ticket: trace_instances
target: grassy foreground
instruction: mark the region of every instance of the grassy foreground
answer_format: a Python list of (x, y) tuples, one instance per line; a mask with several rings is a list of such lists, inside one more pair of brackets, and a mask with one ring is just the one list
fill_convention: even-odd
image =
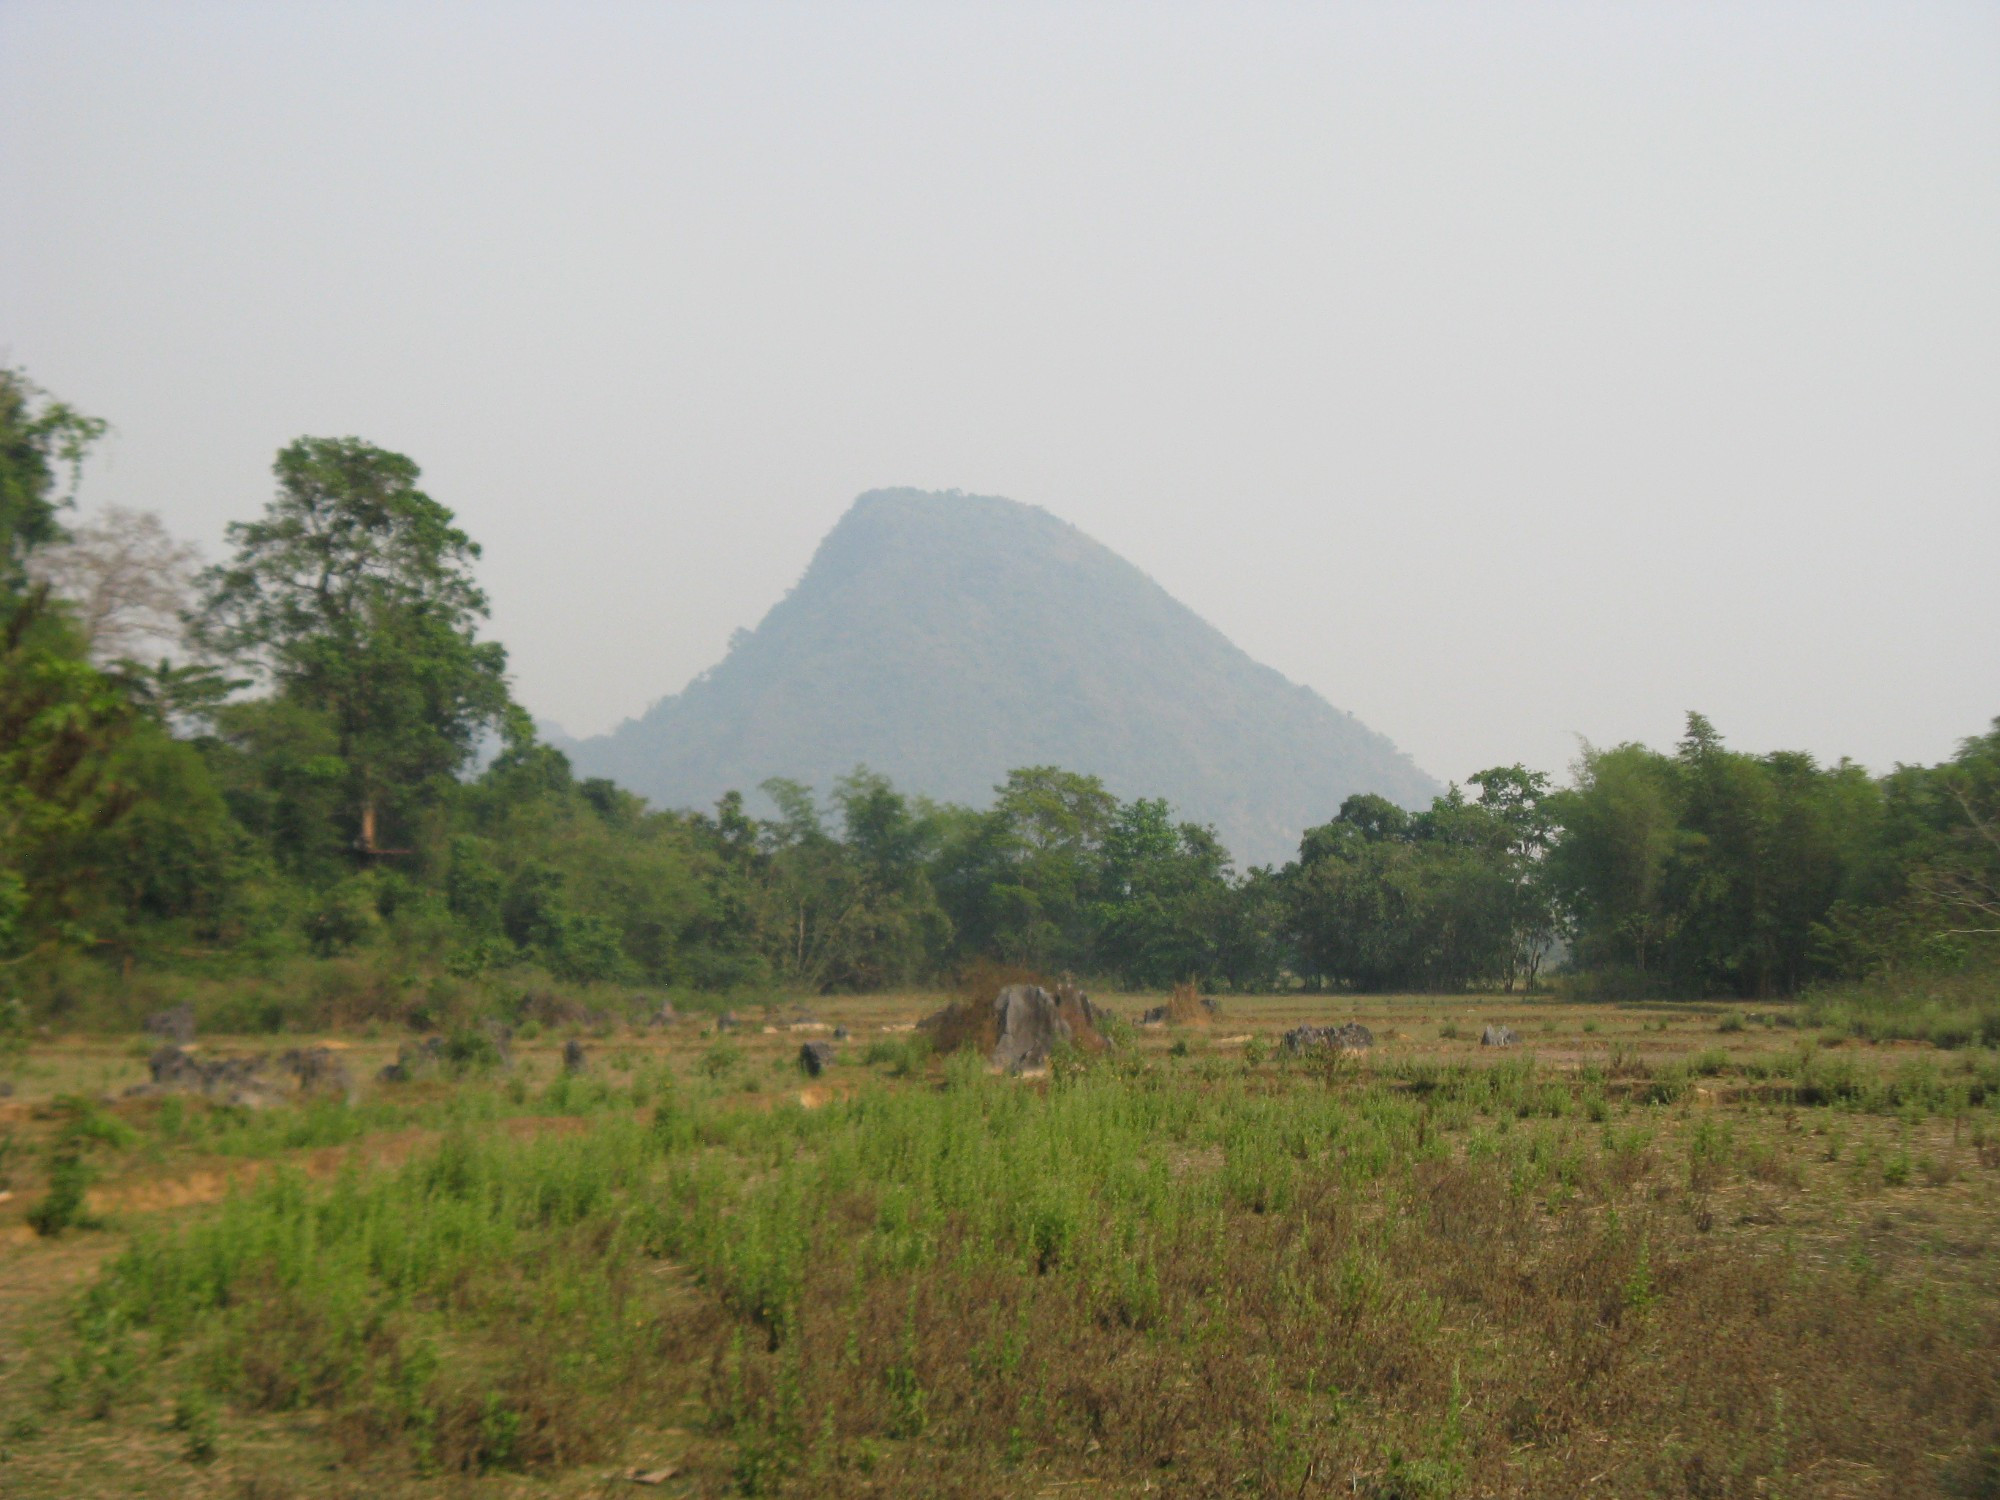
[[(16, 1194), (0, 1211), (0, 1493), (285, 1496), (468, 1494), (1056, 1494), (1475, 1496), (2000, 1495), (2000, 1055), (1817, 1037), (1788, 1013), (1408, 999), (1363, 1006), (1383, 1045), (1361, 1062), (1287, 1063), (1270, 1046), (1284, 1024), (1358, 1014), (1347, 1001), (1241, 1001), (1213, 1027), (1138, 1032), (1112, 1057), (1025, 1082), (990, 1077), (967, 1059), (927, 1059), (902, 1028), (932, 1001), (911, 996), (823, 1005), (856, 1032), (829, 1078), (808, 1085), (791, 1065), (800, 1039), (774, 1014), (735, 1038), (676, 1032), (595, 1040), (585, 1076), (561, 1076), (550, 1040), (514, 1067), (256, 1115), (175, 1101), (87, 1103), (141, 1069), (129, 1044), (48, 1043), (5, 1114)], [(22, 1217), (58, 1194), (64, 1170), (78, 1176), (68, 1232), (37, 1236)], [(1500, 1053), (1476, 1045), (1484, 1021), (1515, 1025), (1523, 1045)]]

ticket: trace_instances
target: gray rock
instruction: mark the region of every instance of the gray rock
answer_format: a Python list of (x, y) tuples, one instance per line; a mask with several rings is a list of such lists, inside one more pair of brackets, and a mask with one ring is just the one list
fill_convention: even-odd
[(300, 1094), (309, 1097), (335, 1097), (352, 1098), (354, 1085), (344, 1058), (334, 1049), (321, 1046), (286, 1051), (278, 1059), (278, 1066), (296, 1078)]
[(648, 1018), (647, 1024), (656, 1027), (662, 1027), (674, 1025), (678, 1017), (675, 1008), (670, 1000), (663, 999)]
[(849, 1034), (847, 1028), (843, 1025), (836, 1025), (833, 1030), (832, 1034), (834, 1041), (842, 1041), (847, 1039)]
[(387, 1083), (406, 1083), (436, 1071), (444, 1060), (445, 1044), (442, 1038), (430, 1037), (419, 1043), (406, 1043), (400, 1048), (396, 1061), (385, 1066), (378, 1075), (380, 1081)]
[(1516, 1045), (1519, 1039), (1516, 1033), (1504, 1025), (1488, 1025), (1483, 1029), (1480, 1040), (1481, 1045), (1487, 1047), (1510, 1047)]
[(580, 1041), (572, 1039), (565, 1043), (563, 1051), (563, 1070), (565, 1074), (574, 1075), (587, 1071), (588, 1063), (586, 1050)]
[(499, 1065), (506, 1068), (512, 1068), (511, 1043), (514, 1034), (511, 1026), (489, 1017), (480, 1023), (481, 1032), (492, 1044), (497, 1055)]
[(1079, 1040), (1079, 1028), (1087, 1028), (1094, 1037), (1102, 1036), (1098, 1025), (1103, 1016), (1082, 991), (1073, 985), (1064, 983), (1053, 993), (1037, 985), (1016, 984), (1002, 989), (992, 1005), (998, 1040), (988, 1058), (993, 1065), (1014, 1073), (1045, 1066), (1056, 1047)]
[(814, 1041), (802, 1045), (799, 1055), (799, 1065), (810, 1076), (817, 1077), (831, 1067), (837, 1052), (831, 1043)]
[(169, 1045), (156, 1050), (147, 1061), (152, 1082), (125, 1091), (132, 1097), (162, 1096), (169, 1094), (196, 1094), (214, 1101), (249, 1108), (262, 1108), (285, 1102), (292, 1090), (281, 1069), (272, 1067), (273, 1060), (268, 1055), (203, 1058), (178, 1046)]
[(196, 1034), (195, 1012), (190, 1002), (149, 1014), (141, 1025), (144, 1033), (178, 1047), (186, 1047), (194, 1042)]
[(1283, 1050), (1290, 1055), (1304, 1055), (1318, 1051), (1355, 1052), (1369, 1050), (1374, 1044), (1373, 1032), (1358, 1023), (1351, 1022), (1336, 1026), (1303, 1025), (1285, 1033), (1281, 1043)]

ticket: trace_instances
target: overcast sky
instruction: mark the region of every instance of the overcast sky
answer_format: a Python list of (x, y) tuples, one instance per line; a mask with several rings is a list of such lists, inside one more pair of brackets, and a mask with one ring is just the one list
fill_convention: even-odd
[(525, 704), (577, 732), (600, 731), (681, 686), (779, 598), (857, 491), (880, 486), (958, 487), (1041, 504), (1136, 562), (1249, 651), (1390, 735), (1441, 779), (1514, 759), (1559, 770), (1583, 738), (1668, 744), (1697, 707), (1738, 747), (1928, 762), (2000, 710), (2000, 4), (1320, 5), (113, 5), (0, 0), (0, 358), (117, 427), (85, 498), (153, 509), (215, 557), (224, 523), (263, 506), (274, 450), (297, 434), (355, 434), (408, 453), (487, 551), (482, 572)]

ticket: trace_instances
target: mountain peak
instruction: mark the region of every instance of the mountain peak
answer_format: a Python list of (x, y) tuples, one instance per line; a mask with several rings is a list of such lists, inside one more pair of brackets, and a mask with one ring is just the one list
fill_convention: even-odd
[(1291, 857), (1302, 829), (1331, 817), (1347, 794), (1367, 790), (1410, 805), (1425, 802), (1438, 788), (1384, 737), (1250, 657), (1132, 564), (1042, 508), (998, 497), (894, 488), (864, 492), (822, 541), (802, 578), (753, 631), (737, 633), (724, 660), (635, 720), (570, 750), (583, 773), (611, 776), (663, 806), (707, 805), (729, 789), (749, 791), (776, 775), (820, 788), (863, 762), (907, 792), (983, 806), (1011, 768), (1047, 764), (1100, 776), (1119, 797), (1165, 796), (1184, 818), (1213, 824), (1240, 861), (1264, 863)]

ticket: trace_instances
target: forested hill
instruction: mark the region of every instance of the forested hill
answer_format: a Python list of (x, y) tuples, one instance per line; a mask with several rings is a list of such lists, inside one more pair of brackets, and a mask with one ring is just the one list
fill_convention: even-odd
[(609, 735), (567, 746), (580, 774), (608, 776), (664, 806), (706, 806), (730, 789), (749, 790), (778, 775), (826, 790), (862, 762), (907, 792), (983, 806), (1012, 767), (1051, 764), (1099, 776), (1118, 797), (1166, 797), (1183, 817), (1213, 824), (1240, 862), (1281, 862), (1295, 856), (1301, 831), (1328, 819), (1350, 793), (1373, 792), (1410, 807), (1424, 804), (1439, 788), (1385, 737), (1251, 658), (1131, 564), (1044, 510), (1000, 498), (889, 489), (863, 494), (824, 540), (801, 582), (709, 672)]

